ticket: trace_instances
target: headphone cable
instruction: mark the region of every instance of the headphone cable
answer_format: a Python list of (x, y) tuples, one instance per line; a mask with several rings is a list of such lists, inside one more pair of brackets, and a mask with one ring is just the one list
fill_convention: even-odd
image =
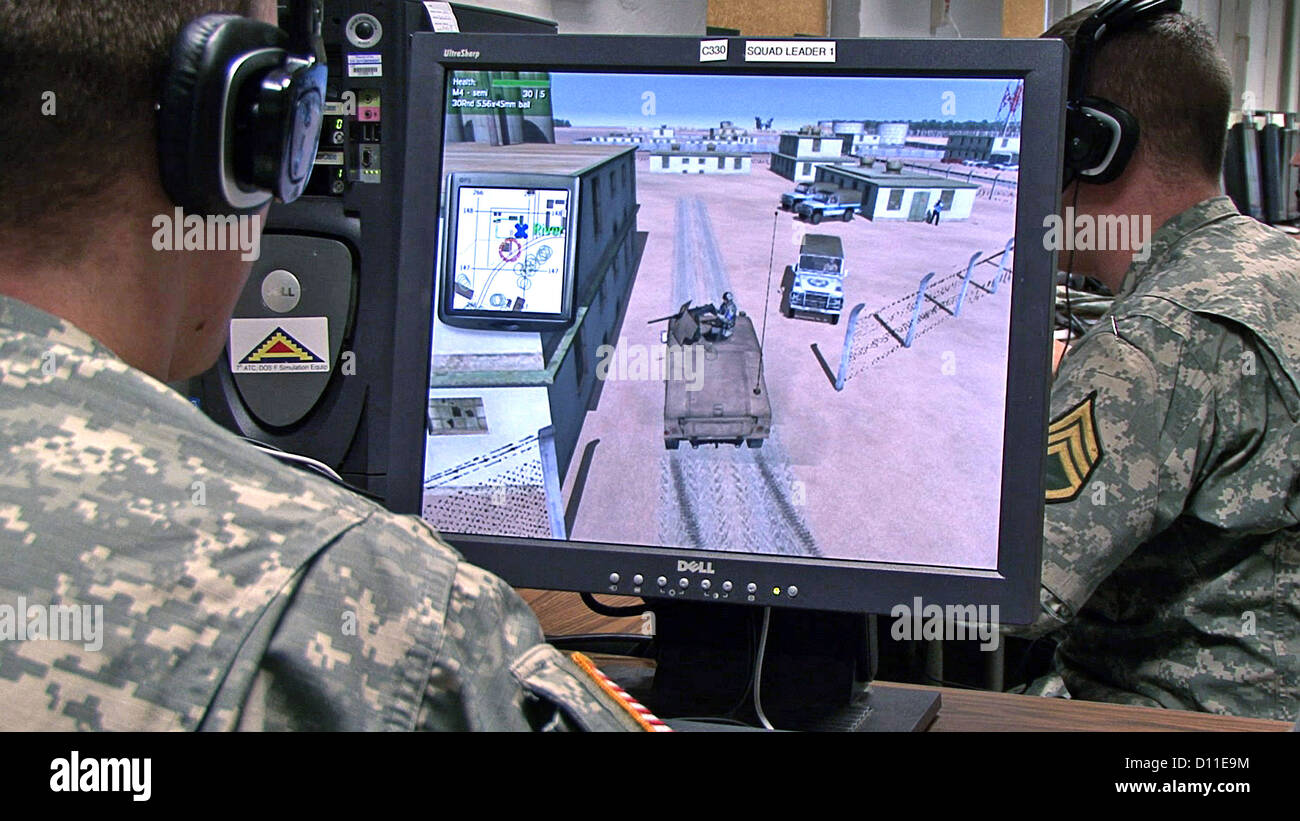
[[(1071, 279), (1073, 271), (1073, 263), (1076, 243), (1071, 241), (1065, 279), (1066, 320), (1067, 333), (1065, 344), (1065, 348), (1062, 352), (1062, 359), (1069, 349), (1074, 331), (1074, 321), (1072, 310)], [(1074, 193), (1070, 209), (1071, 215), (1075, 211), (1079, 194), (1079, 189), (1083, 182), (1077, 178), (1074, 182)], [(1067, 231), (1074, 231), (1074, 225), (1066, 226)]]

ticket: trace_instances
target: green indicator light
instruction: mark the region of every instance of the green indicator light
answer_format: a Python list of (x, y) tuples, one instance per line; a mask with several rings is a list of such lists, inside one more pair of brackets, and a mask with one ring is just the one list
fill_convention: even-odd
[(336, 119), (335, 130), (341, 130), (344, 125), (344, 120), (341, 118)]
[(779, 596), (782, 590), (778, 587), (774, 587), (772, 591), (774, 595)]

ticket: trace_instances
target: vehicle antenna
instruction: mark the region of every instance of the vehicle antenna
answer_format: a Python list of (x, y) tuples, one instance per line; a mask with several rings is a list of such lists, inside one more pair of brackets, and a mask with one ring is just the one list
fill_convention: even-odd
[(768, 308), (771, 291), (771, 284), (774, 256), (775, 239), (779, 210), (774, 210), (773, 219), (773, 226), (769, 258), (769, 266), (765, 293), (762, 328), (760, 338), (759, 363), (757, 379), (752, 392), (756, 395), (760, 395), (763, 375), (765, 337), (768, 314)]

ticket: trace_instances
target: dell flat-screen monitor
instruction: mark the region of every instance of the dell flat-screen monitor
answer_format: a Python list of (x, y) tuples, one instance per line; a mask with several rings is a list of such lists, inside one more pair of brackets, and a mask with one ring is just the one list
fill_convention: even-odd
[(471, 560), (522, 586), (639, 596), (655, 600), (884, 613), (912, 603), (998, 605), (1002, 621), (1027, 621), (1038, 607), (1054, 254), (1043, 236), (1059, 200), (1065, 47), (1058, 41), (781, 40), (566, 36), (413, 36), (408, 85), (401, 290), (395, 325), (397, 359), (388, 499), (398, 509), (420, 513)]

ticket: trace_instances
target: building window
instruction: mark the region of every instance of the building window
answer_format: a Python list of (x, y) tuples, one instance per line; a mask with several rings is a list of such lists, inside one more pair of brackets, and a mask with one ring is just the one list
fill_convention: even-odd
[(821, 150), (821, 145), (822, 141), (819, 137), (812, 140), (812, 153), (819, 153)]
[(733, 170), (740, 170), (742, 166), (741, 163), (741, 158), (737, 157), (732, 159), (732, 166)]
[(800, 164), (800, 175), (807, 175), (810, 171), (811, 167), (810, 163), (805, 162)]
[(887, 206), (887, 210), (893, 211), (901, 209), (902, 205), (903, 193), (902, 189), (891, 189), (889, 195)]

